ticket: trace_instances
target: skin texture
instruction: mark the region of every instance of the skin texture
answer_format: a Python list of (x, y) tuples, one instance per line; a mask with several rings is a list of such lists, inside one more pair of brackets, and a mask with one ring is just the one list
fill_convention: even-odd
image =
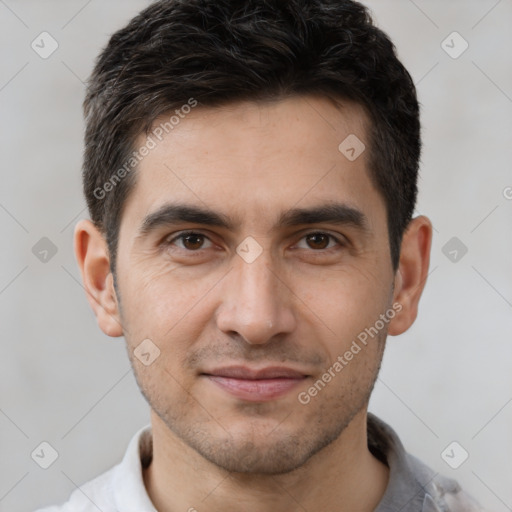
[[(115, 293), (106, 242), (90, 220), (79, 221), (75, 230), (75, 251), (88, 297), (101, 329), (110, 336), (124, 336), (137, 381), (152, 410), (154, 458), (144, 476), (148, 492), (159, 511), (201, 509), (229, 511), (319, 510), (372, 511), (381, 499), (388, 481), (388, 468), (372, 456), (366, 445), (366, 414), (369, 397), (378, 373), (387, 334), (400, 335), (413, 323), (428, 271), (432, 227), (427, 217), (414, 218), (403, 239), (398, 272), (392, 272), (384, 201), (368, 177), (366, 152), (351, 162), (337, 148), (350, 133), (365, 142), (367, 117), (359, 106), (343, 102), (338, 109), (325, 98), (306, 96), (265, 103), (242, 102), (219, 108), (196, 108), (143, 159), (137, 171), (137, 182), (124, 208), (121, 221)], [(256, 369), (284, 365), (306, 376), (289, 391), (273, 400), (251, 401), (233, 396), (203, 374), (234, 364)], [(213, 210), (233, 220), (232, 229), (189, 222), (161, 225), (143, 235), (140, 230), (144, 219), (171, 201)], [(365, 218), (364, 228), (350, 223), (321, 222), (280, 227), (276, 223), (283, 212), (293, 208), (310, 208), (339, 202), (360, 212)], [(361, 334), (396, 304), (399, 310), (307, 404), (299, 402), (298, 393), (308, 391)], [(134, 356), (134, 350), (147, 338), (161, 351), (148, 367)], [(237, 247), (250, 236), (262, 252), (250, 263), (237, 253)], [(197, 236), (176, 239), (185, 229)]]

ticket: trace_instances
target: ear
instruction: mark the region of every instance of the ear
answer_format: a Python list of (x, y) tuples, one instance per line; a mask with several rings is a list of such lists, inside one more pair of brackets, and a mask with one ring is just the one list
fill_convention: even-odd
[(404, 234), (401, 246), (399, 266), (395, 276), (394, 303), (400, 304), (401, 309), (396, 308), (397, 314), (390, 322), (388, 331), (389, 335), (399, 335), (406, 331), (416, 319), (419, 301), (425, 285), (428, 274), (432, 236), (432, 224), (426, 216), (419, 216), (411, 220)]
[(110, 270), (110, 261), (107, 244), (103, 236), (96, 226), (89, 220), (82, 220), (75, 226), (74, 237), (74, 246), (75, 254), (88, 300), (94, 312), (101, 330), (109, 336), (115, 337), (122, 336), (123, 332), (117, 299), (113, 283), (113, 276)]

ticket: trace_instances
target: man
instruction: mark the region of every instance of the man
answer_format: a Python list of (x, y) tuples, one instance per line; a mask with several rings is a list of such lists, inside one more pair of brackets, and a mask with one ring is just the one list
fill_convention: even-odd
[(139, 387), (151, 407), (151, 425), (136, 433), (121, 464), (75, 491), (67, 504), (45, 511), (246, 511), (250, 512), (287, 511), (477, 511), (479, 507), (453, 480), (442, 477), (407, 453), (393, 430), (366, 410), (379, 370), (387, 335), (400, 335), (413, 324), (428, 271), (433, 226), (425, 216), (413, 217), (421, 142), (418, 105), (414, 85), (387, 36), (374, 26), (364, 6), (350, 0), (161, 0), (152, 4), (113, 36), (100, 56), (90, 80), (84, 105), (86, 128), (83, 179), (91, 219), (79, 222), (75, 230), (75, 250), (84, 285), (101, 329), (109, 336), (124, 336)]

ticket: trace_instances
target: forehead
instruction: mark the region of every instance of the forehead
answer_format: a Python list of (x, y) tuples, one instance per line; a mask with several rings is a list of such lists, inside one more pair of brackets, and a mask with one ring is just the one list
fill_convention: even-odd
[[(132, 222), (137, 222), (170, 201), (194, 204), (267, 230), (282, 212), (291, 208), (341, 202), (360, 210), (371, 210), (372, 202), (383, 208), (380, 196), (374, 188), (367, 172), (368, 158), (366, 128), (368, 120), (362, 108), (352, 103), (342, 103), (337, 107), (325, 98), (300, 96), (272, 102), (243, 102), (215, 108), (197, 107), (183, 111), (170, 122), (174, 112), (157, 120), (148, 136), (139, 136), (137, 147), (145, 145), (153, 147), (138, 164), (136, 183), (127, 201), (125, 215)], [(353, 147), (360, 155), (354, 159), (354, 152), (346, 153), (347, 145)]]

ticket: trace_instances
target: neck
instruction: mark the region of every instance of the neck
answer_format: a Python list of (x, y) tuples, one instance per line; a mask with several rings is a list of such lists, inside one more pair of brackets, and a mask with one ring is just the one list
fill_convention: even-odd
[(144, 470), (144, 483), (151, 499), (159, 512), (192, 511), (206, 509), (214, 511), (237, 512), (242, 508), (247, 512), (266, 512), (270, 510), (279, 510), (287, 512), (337, 510), (341, 512), (370, 512), (374, 510), (384, 494), (389, 476), (389, 469), (372, 455), (367, 447), (366, 410), (361, 410), (337, 439), (313, 456), (301, 467), (287, 474), (271, 475), (230, 473), (208, 461), (175, 436), (155, 413), (151, 413), (153, 444), (153, 459), (149, 467)]

